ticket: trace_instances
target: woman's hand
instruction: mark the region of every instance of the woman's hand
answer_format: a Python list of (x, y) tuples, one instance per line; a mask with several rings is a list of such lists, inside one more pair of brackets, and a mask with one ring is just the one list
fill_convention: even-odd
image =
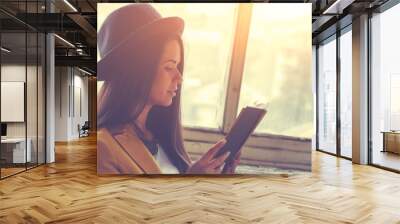
[(235, 172), (236, 167), (237, 167), (240, 162), (241, 151), (240, 151), (236, 154), (235, 158), (232, 163), (226, 163), (224, 168), (223, 170), (223, 174), (234, 174)]
[(190, 166), (186, 172), (186, 173), (191, 174), (217, 174), (221, 173), (221, 169), (230, 152), (229, 151), (222, 155), (218, 157), (214, 158), (214, 157), (221, 148), (225, 145), (226, 141), (225, 139), (222, 139), (209, 149), (207, 153), (203, 155), (200, 159)]

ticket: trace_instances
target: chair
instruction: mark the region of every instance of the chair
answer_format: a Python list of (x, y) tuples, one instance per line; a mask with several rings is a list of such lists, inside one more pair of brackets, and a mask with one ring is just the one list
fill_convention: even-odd
[(85, 137), (89, 136), (89, 132), (90, 126), (89, 121), (85, 121), (84, 125), (83, 125), (80, 127), (79, 123), (78, 126), (79, 138), (81, 137)]

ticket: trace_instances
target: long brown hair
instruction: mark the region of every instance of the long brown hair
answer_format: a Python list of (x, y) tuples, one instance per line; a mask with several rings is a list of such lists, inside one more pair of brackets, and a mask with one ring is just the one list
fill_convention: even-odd
[[(148, 100), (151, 88), (155, 78), (165, 44), (172, 39), (178, 40), (180, 44), (181, 54), (181, 61), (178, 65), (178, 69), (183, 75), (184, 61), (184, 53), (182, 41), (180, 36), (175, 35), (171, 36), (155, 36), (135, 46), (135, 52), (130, 52), (126, 55), (120, 55), (119, 60), (119, 66), (113, 69), (113, 78), (107, 79), (102, 86), (98, 96), (98, 129), (105, 128), (111, 131), (127, 124), (134, 122), (143, 110)], [(182, 173), (186, 171), (191, 161), (184, 147), (182, 133), (180, 103), (181, 85), (179, 85), (176, 96), (174, 97), (170, 106), (165, 107), (154, 105), (149, 112), (145, 126), (149, 129), (165, 151), (171, 161), (178, 169)]]

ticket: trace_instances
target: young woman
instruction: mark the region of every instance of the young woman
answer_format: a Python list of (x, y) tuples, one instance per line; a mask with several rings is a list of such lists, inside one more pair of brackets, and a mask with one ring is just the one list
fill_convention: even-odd
[[(180, 100), (184, 58), (181, 36), (184, 26), (183, 20), (177, 17), (162, 18), (154, 8), (147, 4), (131, 4), (115, 11), (108, 16), (98, 34), (98, 43), (101, 59), (98, 65), (98, 80), (105, 80), (98, 96), (98, 174), (185, 174), (213, 174), (220, 173), (228, 154), (214, 158), (219, 149), (224, 145), (225, 140), (221, 140), (210, 149), (196, 162), (192, 162), (183, 144), (181, 120), (180, 115)], [(239, 161), (239, 154), (234, 163), (229, 166), (226, 173), (233, 173)]]

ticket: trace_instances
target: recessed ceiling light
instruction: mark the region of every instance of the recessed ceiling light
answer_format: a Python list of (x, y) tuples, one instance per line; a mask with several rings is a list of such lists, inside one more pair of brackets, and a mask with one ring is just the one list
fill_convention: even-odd
[(64, 0), (64, 1), (73, 11), (78, 12), (78, 11), (68, 0)]
[(79, 70), (84, 73), (90, 76), (93, 75), (87, 71), (82, 69), (78, 67), (78, 71)]
[(60, 36), (56, 34), (53, 35), (65, 43), (73, 48), (75, 48), (75, 45), (74, 45), (70, 42)]
[(337, 0), (327, 8), (322, 14), (342, 14), (344, 9), (354, 2), (356, 0)]
[(4, 47), (1, 47), (1, 51), (3, 51), (7, 53), (10, 53), (12, 51)]

